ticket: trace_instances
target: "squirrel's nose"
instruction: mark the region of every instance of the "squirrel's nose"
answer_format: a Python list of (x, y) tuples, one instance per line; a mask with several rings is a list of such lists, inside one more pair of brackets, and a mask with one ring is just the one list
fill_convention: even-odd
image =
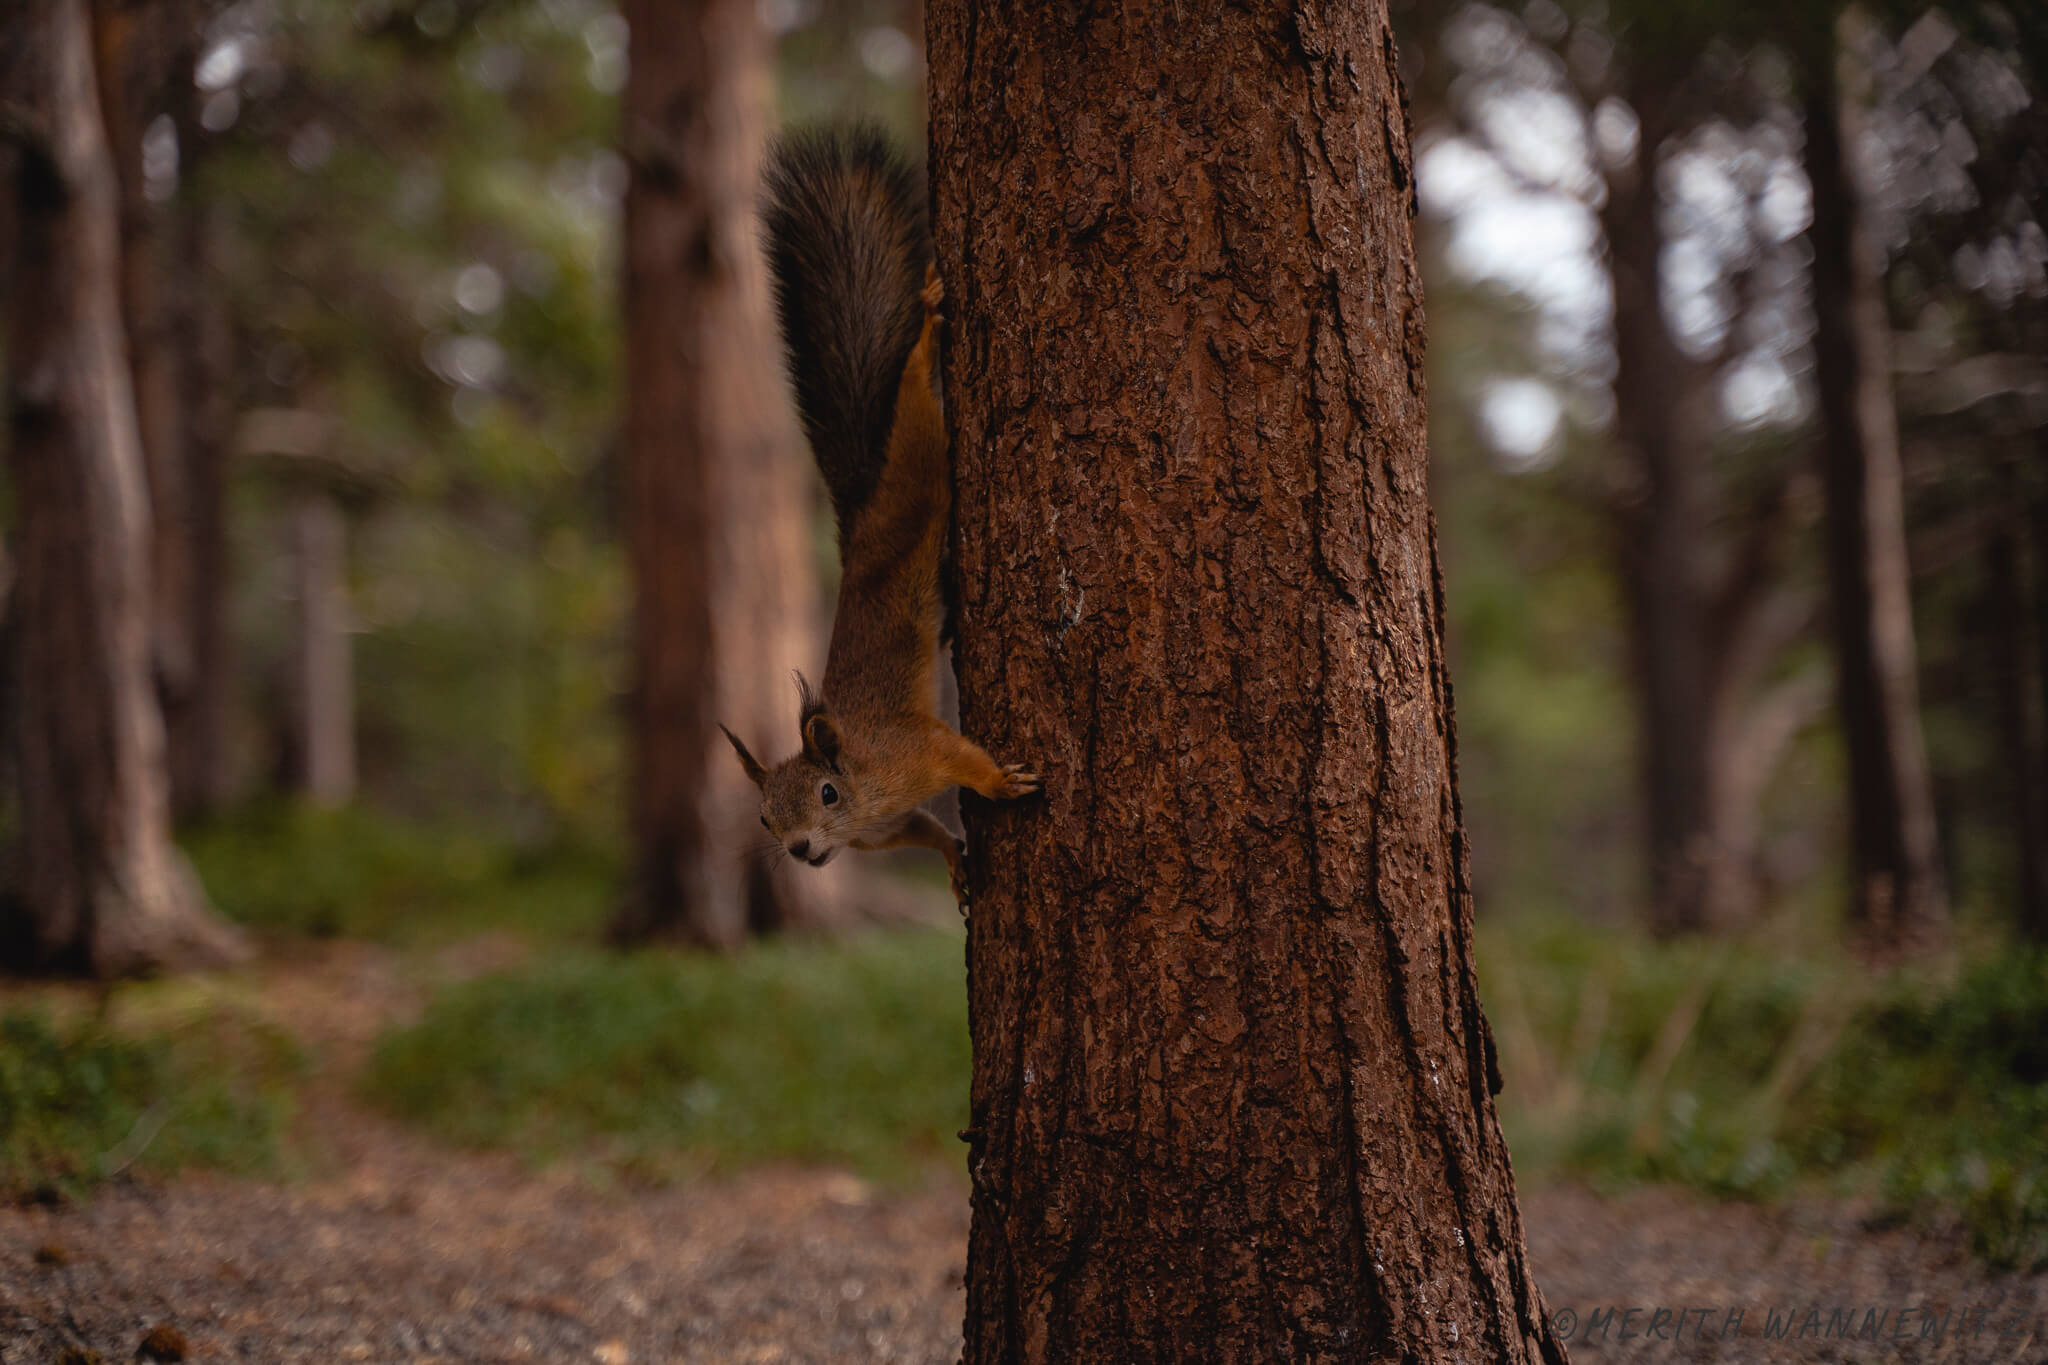
[(810, 847), (808, 839), (798, 839), (787, 846), (790, 854), (799, 859), (807, 859)]

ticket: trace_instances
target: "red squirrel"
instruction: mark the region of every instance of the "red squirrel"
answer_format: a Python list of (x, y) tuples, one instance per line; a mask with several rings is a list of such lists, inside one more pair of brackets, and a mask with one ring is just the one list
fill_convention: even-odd
[(779, 319), (803, 427), (832, 497), (843, 571), (822, 686), (815, 694), (800, 676), (799, 753), (766, 768), (722, 725), (748, 776), (762, 791), (761, 822), (791, 856), (821, 867), (843, 847), (874, 849), (913, 845), (935, 848), (947, 858), (955, 894), (965, 903), (964, 843), (920, 804), (958, 784), (994, 799), (1018, 799), (1040, 790), (1041, 778), (1021, 763), (1000, 763), (938, 717), (936, 667), (943, 607), (940, 576), (951, 511), (951, 470), (942, 410), (932, 381), (943, 291), (931, 258), (920, 178), (875, 129), (813, 130), (781, 138), (768, 159), (765, 228)]

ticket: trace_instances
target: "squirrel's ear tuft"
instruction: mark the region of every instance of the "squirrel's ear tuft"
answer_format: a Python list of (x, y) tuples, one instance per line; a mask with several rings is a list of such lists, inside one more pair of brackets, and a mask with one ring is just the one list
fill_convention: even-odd
[(733, 747), (748, 778), (759, 788), (764, 788), (767, 775), (766, 771), (751, 754), (740, 740), (727, 728), (720, 724), (719, 728)]
[(805, 753), (813, 761), (835, 773), (839, 772), (840, 742), (837, 730), (829, 715), (821, 710), (812, 712), (803, 720), (802, 737)]

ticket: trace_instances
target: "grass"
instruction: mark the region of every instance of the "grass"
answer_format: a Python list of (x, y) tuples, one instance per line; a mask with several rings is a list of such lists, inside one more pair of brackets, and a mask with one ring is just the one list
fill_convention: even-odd
[(465, 983), (443, 992), (419, 1023), (382, 1039), (363, 1083), (368, 1098), (453, 1143), (511, 1148), (539, 1160), (594, 1153), (606, 1165), (643, 1178), (667, 1179), (697, 1170), (781, 1159), (849, 1164), (873, 1178), (900, 1180), (952, 1149), (965, 1117), (969, 1061), (960, 937), (948, 931), (872, 934), (845, 944), (781, 942), (758, 946), (730, 959), (651, 954), (629, 957), (574, 953), (522, 971)]
[(2048, 1034), (2048, 954), (2020, 951), (1984, 952), (1948, 978), (1933, 972), (1872, 973), (1844, 953), (1784, 950), (1762, 940), (1656, 944), (1639, 937), (1549, 919), (1487, 925), (1480, 936), (1482, 986), (1503, 1053), (1502, 1119), (1524, 1183), (1565, 1174), (1606, 1187), (1667, 1181), (1720, 1197), (1771, 1199), (1801, 1188), (1872, 1200), (1898, 1216), (1930, 1212), (1960, 1216), (1982, 1256), (2000, 1265), (2048, 1265)]
[(1799, 1160), (1820, 1168), (1867, 1168), (1881, 1175), (1886, 1200), (1894, 1209), (1949, 1208), (1957, 1211), (1970, 1231), (1978, 1253), (1996, 1264), (2036, 1268), (2048, 1266), (2048, 952), (2035, 948), (1978, 962), (1951, 993), (1895, 989), (1869, 1009), (1821, 1070), (1789, 1134)]
[(140, 1038), (108, 1031), (91, 1018), (60, 1024), (46, 1008), (12, 1008), (0, 1017), (0, 1198), (73, 1197), (126, 1170), (165, 1174), (196, 1165), (266, 1175), (284, 1170), (284, 1134), (293, 1110), (291, 1081), (302, 1061), (290, 1040), (219, 1014)]
[(595, 941), (603, 925), (617, 884), (616, 861), (602, 850), (568, 847), (525, 847), (446, 825), (409, 823), (363, 806), (326, 810), (293, 803), (270, 803), (246, 810), (184, 837), (183, 846), (218, 908), (227, 916), (261, 932), (309, 938), (343, 937), (404, 946), (435, 946), (491, 930), (510, 929), (542, 942)]
[[(344, 935), (415, 949), (511, 927), (541, 950), (529, 966), (439, 989), (420, 1020), (383, 1036), (357, 1083), (363, 1098), (443, 1139), (661, 1181), (768, 1160), (844, 1163), (881, 1180), (903, 1179), (955, 1154), (969, 1071), (961, 943), (954, 932), (878, 933), (844, 943), (772, 941), (728, 958), (605, 954), (593, 946), (616, 876), (600, 853), (519, 849), (365, 814), (276, 807), (193, 839), (190, 849), (220, 906), (242, 922), (287, 938)], [(1958, 962), (1876, 974), (1836, 946), (1824, 920), (1806, 916), (1796, 934), (1668, 944), (1562, 917), (1526, 914), (1490, 919), (1479, 927), (1480, 979), (1508, 1079), (1501, 1114), (1524, 1184), (1562, 1176), (1609, 1188), (1665, 1181), (1718, 1197), (1769, 1200), (1799, 1189), (1868, 1200), (1895, 1214), (1961, 1218), (1983, 1257), (2006, 1266), (2048, 1263), (2048, 953), (1970, 942)], [(18, 1010), (0, 1020), (0, 1191), (85, 1187), (119, 1165), (279, 1170), (296, 1076), (291, 1046), (215, 991), (194, 1004), (168, 984), (123, 988), (162, 1008), (124, 1011), (125, 1031)]]

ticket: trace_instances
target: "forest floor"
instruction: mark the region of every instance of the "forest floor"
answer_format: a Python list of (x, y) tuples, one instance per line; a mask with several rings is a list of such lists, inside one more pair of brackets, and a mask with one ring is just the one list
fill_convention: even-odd
[[(607, 1184), (569, 1166), (537, 1167), (512, 1156), (451, 1150), (362, 1107), (339, 1080), (308, 1091), (300, 1121), (319, 1135), (318, 1167), (298, 1180), (273, 1183), (204, 1173), (111, 1183), (80, 1202), (0, 1208), (0, 1365), (130, 1361), (153, 1328), (168, 1326), (193, 1360), (269, 1362), (952, 1362), (959, 1355), (968, 1208), (963, 1183), (942, 1172), (910, 1190), (881, 1188), (839, 1171), (768, 1167), (650, 1190)], [(2040, 1362), (2048, 1359), (2048, 1275), (2000, 1275), (1973, 1258), (1959, 1234), (1935, 1228), (1875, 1225), (1856, 1207), (1804, 1200), (1766, 1208), (1653, 1189), (1608, 1196), (1562, 1186), (1524, 1192), (1524, 1219), (1539, 1283), (1575, 1360)], [(344, 943), (265, 973), (263, 990), (297, 1029), (326, 1043), (343, 1077), (384, 1023), (418, 1009), (423, 990), (379, 951)], [(510, 950), (485, 944), (453, 952), (441, 969), (458, 975), (495, 966)]]

